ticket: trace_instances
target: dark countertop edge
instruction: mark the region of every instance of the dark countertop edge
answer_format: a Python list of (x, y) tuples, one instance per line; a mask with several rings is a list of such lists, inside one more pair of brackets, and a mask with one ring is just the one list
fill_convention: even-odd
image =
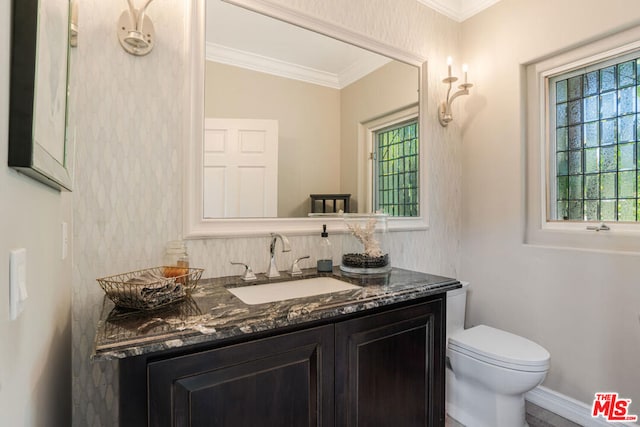
[[(89, 360), (96, 362), (121, 359), (153, 353), (160, 351), (200, 344), (211, 343), (233, 339), (240, 339), (244, 336), (249, 337), (256, 334), (267, 332), (276, 333), (280, 330), (284, 331), (290, 328), (325, 320), (338, 320), (345, 317), (377, 308), (395, 305), (443, 293), (462, 286), (458, 280), (449, 279), (441, 283), (417, 285), (413, 288), (384, 295), (379, 295), (368, 298), (355, 300), (349, 303), (340, 302), (333, 304), (324, 305), (320, 310), (309, 313), (304, 313), (293, 319), (287, 318), (285, 322), (274, 321), (263, 324), (263, 327), (246, 330), (239, 328), (229, 328), (209, 334), (204, 334), (198, 331), (189, 329), (179, 332), (173, 331), (164, 336), (157, 335), (149, 338), (147, 342), (142, 338), (122, 342), (116, 345), (111, 345), (102, 350), (97, 344), (97, 335), (94, 339), (94, 351)], [(99, 320), (98, 327), (104, 320)]]

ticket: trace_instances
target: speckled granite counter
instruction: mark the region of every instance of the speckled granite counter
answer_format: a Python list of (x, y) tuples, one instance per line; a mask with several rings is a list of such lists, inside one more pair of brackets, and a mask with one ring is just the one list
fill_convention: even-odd
[[(317, 321), (438, 294), (460, 286), (459, 282), (453, 279), (395, 268), (388, 275), (346, 276), (336, 268), (332, 276), (360, 286), (361, 288), (329, 294), (256, 305), (247, 305), (228, 291), (227, 288), (248, 285), (237, 276), (202, 280), (189, 299), (152, 312), (134, 312), (117, 309), (106, 297), (97, 328), (93, 360), (117, 359), (197, 344), (217, 341)], [(258, 274), (260, 280), (248, 284), (259, 284), (292, 279), (284, 272), (282, 278), (270, 281)], [(304, 270), (304, 278), (319, 276), (314, 269)]]

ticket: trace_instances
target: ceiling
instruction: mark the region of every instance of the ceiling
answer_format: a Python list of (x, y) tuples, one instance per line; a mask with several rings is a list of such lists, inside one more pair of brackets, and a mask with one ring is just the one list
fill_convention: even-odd
[[(330, 87), (340, 89), (387, 63), (390, 59), (348, 44), (218, 0), (207, 0), (206, 33), (206, 58), (209, 60)], [(500, 0), (415, 0), (459, 22)]]
[(496, 3), (501, 0), (416, 0), (419, 2), (441, 13), (458, 22), (462, 22), (467, 19)]

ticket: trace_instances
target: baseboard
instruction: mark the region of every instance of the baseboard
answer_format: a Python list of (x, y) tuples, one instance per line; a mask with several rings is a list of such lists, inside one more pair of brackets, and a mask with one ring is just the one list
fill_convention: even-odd
[[(551, 412), (585, 427), (610, 427), (614, 425), (618, 427), (640, 427), (640, 425), (635, 423), (609, 423), (603, 417), (593, 418), (591, 415), (591, 406), (575, 399), (542, 386), (539, 386), (524, 395), (526, 400)], [(640, 405), (633, 405), (631, 408), (633, 414), (639, 414), (640, 410), (637, 409)]]

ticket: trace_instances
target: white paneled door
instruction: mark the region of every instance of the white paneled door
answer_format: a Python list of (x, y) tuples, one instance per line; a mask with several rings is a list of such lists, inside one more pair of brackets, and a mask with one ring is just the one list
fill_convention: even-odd
[(277, 217), (278, 122), (274, 120), (206, 118), (205, 123), (203, 151), (203, 210), (204, 218), (224, 218)]

